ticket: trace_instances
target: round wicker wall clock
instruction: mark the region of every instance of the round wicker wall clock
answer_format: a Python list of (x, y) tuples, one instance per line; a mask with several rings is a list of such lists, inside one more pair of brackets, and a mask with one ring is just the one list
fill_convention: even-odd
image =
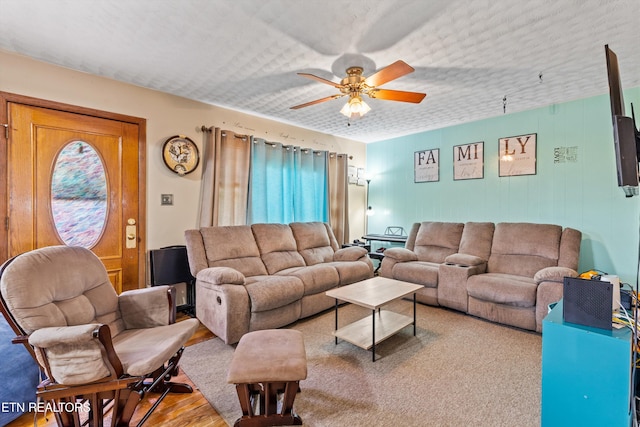
[(169, 138), (164, 142), (162, 153), (165, 165), (172, 171), (180, 175), (185, 175), (194, 171), (197, 167), (199, 163), (199, 152), (195, 143), (189, 138), (183, 135), (177, 135)]

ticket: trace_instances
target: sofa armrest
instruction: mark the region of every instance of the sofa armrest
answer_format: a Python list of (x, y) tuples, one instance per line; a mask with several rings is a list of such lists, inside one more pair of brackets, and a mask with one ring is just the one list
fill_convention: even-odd
[(564, 277), (577, 277), (578, 275), (577, 271), (569, 268), (563, 267), (547, 267), (540, 270), (534, 275), (534, 279), (537, 284), (539, 284), (546, 281), (563, 283)]
[(449, 263), (439, 264), (438, 271), (438, 302), (440, 305), (455, 309), (464, 312), (468, 312), (468, 303), (467, 282), (468, 278), (474, 275), (485, 273), (486, 269), (486, 263), (484, 263), (473, 266)]
[(536, 332), (542, 332), (543, 320), (548, 314), (550, 304), (557, 302), (563, 298), (563, 285), (562, 280), (558, 281), (546, 280), (539, 283), (536, 295)]
[(387, 258), (392, 259), (397, 262), (401, 262), (416, 261), (418, 260), (417, 254), (412, 251), (405, 248), (397, 247), (392, 247), (384, 250), (384, 255), (385, 259)]
[(439, 265), (439, 276), (438, 280), (439, 282), (445, 281), (459, 284), (463, 284), (466, 289), (466, 280), (472, 276), (486, 273), (486, 264), (481, 264), (472, 266), (459, 264), (446, 263)]
[(379, 275), (388, 278), (394, 278), (393, 268), (396, 264), (405, 262), (418, 261), (417, 255), (412, 251), (408, 249), (399, 247), (392, 247), (384, 250), (384, 256), (382, 259), (379, 270)]
[(175, 322), (175, 301), (171, 299), (172, 289), (169, 285), (158, 286), (127, 291), (120, 294), (118, 298), (118, 304), (124, 323), (126, 329), (140, 329), (166, 325)]
[(364, 247), (358, 246), (350, 246), (352, 247), (347, 247), (339, 249), (334, 253), (334, 261), (357, 261), (366, 256), (368, 252)]
[(478, 266), (487, 263), (487, 260), (473, 255), (458, 253), (447, 256), (444, 263), (457, 265), (463, 267)]
[(198, 282), (213, 285), (221, 285), (225, 284), (240, 285), (245, 285), (245, 276), (235, 269), (227, 267), (211, 267), (200, 271), (196, 277)]
[(534, 280), (538, 286), (536, 300), (536, 332), (542, 332), (543, 319), (547, 315), (549, 305), (562, 299), (563, 295), (563, 287), (564, 277), (578, 277), (578, 272), (570, 268), (562, 267), (549, 267), (539, 270), (534, 276)]

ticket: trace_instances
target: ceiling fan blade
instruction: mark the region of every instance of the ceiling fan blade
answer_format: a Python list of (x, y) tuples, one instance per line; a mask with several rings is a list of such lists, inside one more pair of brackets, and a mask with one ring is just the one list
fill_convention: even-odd
[(375, 89), (368, 92), (368, 94), (371, 98), (387, 100), (406, 102), (415, 103), (419, 103), (425, 98), (426, 94), (422, 93), (401, 91), (393, 90), (379, 89)]
[(297, 73), (298, 75), (324, 83), (332, 86), (338, 88), (342, 88), (343, 86), (342, 84), (334, 82), (331, 81), (315, 75), (308, 73)]
[(335, 99), (336, 99), (346, 95), (344, 94), (338, 94), (319, 99), (309, 102), (295, 106), (289, 108), (291, 109), (298, 109), (317, 104)]
[(395, 79), (401, 77), (414, 71), (414, 68), (410, 66), (402, 60), (399, 60), (380, 70), (371, 76), (365, 79), (365, 84), (371, 87), (376, 87)]

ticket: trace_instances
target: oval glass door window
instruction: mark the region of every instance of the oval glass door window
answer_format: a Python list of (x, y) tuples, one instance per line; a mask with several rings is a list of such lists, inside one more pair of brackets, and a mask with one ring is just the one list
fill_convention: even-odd
[(53, 170), (51, 185), (51, 206), (55, 228), (62, 242), (69, 246), (81, 246), (87, 248), (91, 248), (98, 242), (105, 226), (107, 214), (107, 183), (105, 170), (102, 160), (94, 148), (86, 142), (80, 141), (71, 141), (58, 154)]

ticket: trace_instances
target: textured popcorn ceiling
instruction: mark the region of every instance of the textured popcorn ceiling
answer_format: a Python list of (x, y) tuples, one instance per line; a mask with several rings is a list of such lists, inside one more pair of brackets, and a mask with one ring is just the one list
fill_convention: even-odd
[[(350, 139), (369, 142), (467, 122), (503, 114), (503, 96), (507, 98), (506, 112), (510, 113), (608, 93), (604, 47), (607, 43), (618, 55), (624, 88), (640, 86), (640, 1), (636, 0), (421, 0), (321, 0), (0, 0), (0, 48), (55, 64)], [(338, 93), (333, 87), (298, 76), (296, 72), (309, 72), (338, 83), (348, 66), (363, 65), (365, 77), (401, 58), (417, 70), (381, 87), (428, 93), (424, 101), (418, 105), (364, 98), (372, 109), (362, 120), (351, 123), (339, 113), (345, 98), (292, 111), (289, 107)]]

